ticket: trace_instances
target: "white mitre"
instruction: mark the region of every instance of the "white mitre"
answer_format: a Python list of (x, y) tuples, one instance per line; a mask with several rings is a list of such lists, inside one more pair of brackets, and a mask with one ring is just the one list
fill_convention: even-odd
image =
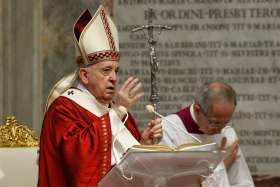
[[(79, 17), (74, 24), (73, 29), (74, 38), (75, 42), (76, 56), (76, 62), (79, 67), (86, 67), (99, 62), (106, 61), (119, 61), (120, 56), (119, 51), (119, 41), (117, 29), (111, 18), (107, 15), (105, 10), (103, 6), (101, 5), (96, 12), (93, 17), (88, 10), (85, 10)], [(57, 82), (50, 92), (47, 100), (46, 109), (50, 106), (52, 102), (68, 89), (73, 86), (77, 83), (78, 78), (77, 71), (69, 75), (65, 76)]]
[(75, 43), (80, 51), (82, 58), (78, 56), (77, 63), (81, 66), (88, 66), (99, 62), (106, 61), (119, 61), (119, 41), (117, 29), (115, 25), (112, 20), (105, 11), (104, 7), (101, 5), (98, 9), (93, 17), (91, 15), (89, 11), (87, 10), (83, 12), (74, 25), (73, 29), (75, 38)]

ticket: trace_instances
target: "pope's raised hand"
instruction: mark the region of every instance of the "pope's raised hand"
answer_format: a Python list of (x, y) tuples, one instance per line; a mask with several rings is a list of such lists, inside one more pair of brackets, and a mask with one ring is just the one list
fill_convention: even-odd
[(138, 102), (140, 98), (144, 95), (144, 92), (142, 90), (142, 85), (138, 78), (130, 77), (124, 82), (124, 83), (119, 90), (116, 95), (115, 103), (117, 106), (121, 106), (119, 105), (126, 107), (127, 109), (131, 108), (134, 104)]

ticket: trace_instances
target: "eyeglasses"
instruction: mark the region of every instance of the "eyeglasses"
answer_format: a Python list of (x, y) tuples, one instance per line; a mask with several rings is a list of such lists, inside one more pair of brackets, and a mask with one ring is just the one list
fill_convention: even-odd
[(231, 125), (232, 123), (232, 121), (230, 120), (219, 119), (214, 117), (211, 117), (207, 116), (205, 112), (203, 110), (202, 112), (205, 119), (209, 125), (210, 128), (217, 128), (221, 129), (228, 125)]

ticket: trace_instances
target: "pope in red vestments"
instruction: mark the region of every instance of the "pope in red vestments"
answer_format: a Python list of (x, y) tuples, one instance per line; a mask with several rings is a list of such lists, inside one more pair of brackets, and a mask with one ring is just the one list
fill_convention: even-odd
[[(109, 113), (107, 113), (100, 117), (98, 117), (69, 99), (62, 96), (57, 99), (53, 103), (46, 114), (44, 121), (44, 127), (42, 131), (42, 134), (40, 150), (40, 183), (47, 186), (93, 186), (99, 181), (101, 177), (111, 169), (111, 131)], [(140, 141), (140, 135), (132, 118), (129, 117), (126, 126), (134, 136), (136, 139)], [(103, 128), (102, 124), (105, 124)]]
[[(77, 46), (81, 54), (77, 61), (80, 66), (75, 78), (76, 84), (66, 79), (56, 85), (51, 97), (58, 93), (59, 97), (54, 100), (46, 112), (42, 128), (40, 140), (39, 169), (39, 175), (38, 186), (68, 187), (72, 186), (79, 187), (89, 186), (92, 187), (96, 186), (101, 179), (131, 146), (141, 143), (150, 144), (154, 138), (160, 138), (162, 135), (162, 129), (159, 119), (151, 120), (146, 128), (141, 135), (131, 115), (126, 112), (123, 108), (128, 109), (136, 103), (143, 95), (141, 91), (141, 84), (137, 78), (129, 77), (116, 93), (117, 78), (117, 74), (119, 66), (118, 38), (116, 28), (112, 21), (107, 15), (102, 5), (92, 18), (89, 11), (85, 11), (74, 25), (74, 33)], [(60, 88), (67, 83), (71, 84), (72, 88)], [(115, 95), (115, 102), (112, 101)]]

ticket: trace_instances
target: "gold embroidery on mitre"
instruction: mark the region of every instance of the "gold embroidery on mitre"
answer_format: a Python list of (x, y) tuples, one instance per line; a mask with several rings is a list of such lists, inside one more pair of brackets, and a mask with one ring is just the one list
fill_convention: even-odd
[[(115, 51), (99, 51), (94, 53), (88, 54), (88, 58), (89, 62), (90, 65), (95, 64), (99, 62), (106, 61), (119, 61), (120, 57), (120, 56), (119, 52)], [(83, 58), (80, 56), (78, 56), (76, 60), (76, 62), (79, 66), (83, 66), (84, 64)]]
[(101, 20), (102, 20), (105, 31), (110, 45), (110, 48), (114, 51), (116, 51), (116, 49), (112, 33), (108, 22), (106, 14), (104, 9), (101, 9)]
[(31, 147), (38, 146), (39, 142), (38, 138), (36, 136), (32, 130), (31, 130), (26, 126), (22, 123), (19, 123), (14, 116), (11, 116), (6, 118), (5, 124), (0, 125), (0, 147)]

